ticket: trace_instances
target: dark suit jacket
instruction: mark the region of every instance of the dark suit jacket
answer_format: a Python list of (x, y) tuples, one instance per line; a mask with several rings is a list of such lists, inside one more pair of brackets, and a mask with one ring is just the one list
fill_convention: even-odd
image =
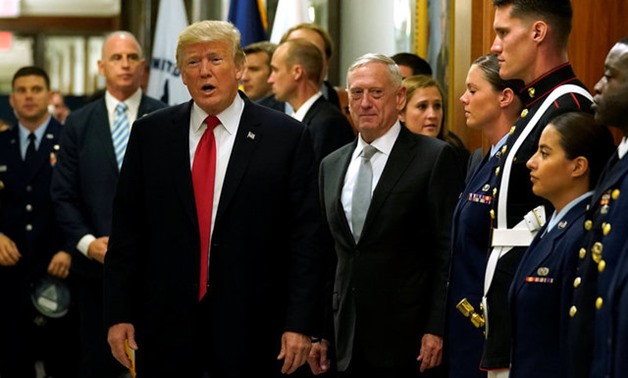
[[(313, 150), (307, 129), (294, 119), (251, 102), (245, 98), (245, 104), (223, 185), (211, 241), (209, 283), (210, 319), (197, 320), (199, 273), (199, 235), (189, 156), (189, 125), (192, 102), (170, 107), (138, 120), (132, 131), (114, 203), (113, 227), (105, 267), (105, 316), (107, 326), (127, 321), (134, 324), (140, 349), (137, 354), (138, 369), (148, 376), (179, 376), (184, 367), (206, 363), (207, 356), (194, 357), (199, 343), (210, 345), (218, 359), (217, 364), (235, 377), (281, 375), (277, 360), (282, 332), (293, 331), (308, 335), (318, 334), (320, 322), (321, 258), (319, 243), (322, 223), (318, 201)], [(210, 328), (211, 340), (198, 339), (201, 327)]]
[(339, 110), (323, 97), (321, 96), (312, 105), (303, 118), (303, 122), (307, 125), (313, 140), (316, 161), (320, 163), (323, 158), (332, 152), (350, 142), (355, 138), (352, 127), (345, 116)]
[(509, 291), (509, 298), (513, 329), (511, 377), (567, 377), (567, 328), (568, 310), (570, 305), (578, 256), (577, 252), (584, 236), (582, 227), (589, 197), (575, 205), (551, 231), (544, 235), (546, 227), (541, 229), (522, 258)]
[(333, 303), (339, 371), (344, 371), (349, 364), (355, 340), (360, 340), (366, 359), (373, 365), (388, 368), (412, 363), (418, 355), (422, 336), (426, 333), (443, 335), (445, 294), (448, 268), (452, 212), (462, 184), (456, 171), (450, 168), (455, 164), (454, 152), (448, 144), (437, 139), (414, 134), (402, 127), (374, 193), (364, 225), (362, 237), (356, 245), (341, 203), (341, 194), (347, 169), (356, 143), (345, 146), (325, 158), (321, 165), (320, 186), (323, 210), (334, 241), (338, 261), (333, 298)]
[[(51, 194), (56, 207), (58, 222), (74, 252), (72, 269), (84, 277), (98, 278), (102, 277), (102, 265), (87, 258), (75, 248), (80, 239), (87, 234), (93, 234), (96, 238), (110, 234), (111, 208), (119, 173), (115, 155), (104, 97), (71, 113), (66, 121), (60, 143), (59, 160), (52, 182)], [(161, 102), (143, 95), (138, 111), (137, 119), (153, 111), (167, 106)]]
[[(337, 93), (335, 87), (329, 82), (324, 80), (323, 85), (326, 89), (327, 93), (323, 96), (326, 100), (337, 108), (341, 110), (340, 100)], [(285, 112), (285, 102), (281, 102), (276, 99), (274, 93), (256, 101), (259, 104), (277, 110), (281, 112)]]

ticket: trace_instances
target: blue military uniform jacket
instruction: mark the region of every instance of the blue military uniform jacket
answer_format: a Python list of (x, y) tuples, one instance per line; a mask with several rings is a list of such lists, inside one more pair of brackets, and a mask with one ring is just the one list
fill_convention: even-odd
[(566, 377), (567, 352), (566, 347), (567, 310), (570, 304), (577, 261), (577, 252), (584, 236), (582, 228), (589, 197), (583, 199), (567, 212), (560, 222), (545, 234), (547, 225), (540, 230), (523, 256), (510, 288), (509, 297), (513, 330), (513, 345), (510, 377), (529, 377), (546, 378)]
[(52, 256), (63, 248), (59, 230), (55, 223), (53, 208), (49, 192), (51, 178), (58, 148), (58, 139), (63, 126), (51, 117), (46, 129), (36, 153), (34, 169), (29, 174), (20, 151), (19, 130), (17, 126), (0, 134), (0, 231), (13, 240), (17, 245), (22, 257), (15, 267), (0, 267), (0, 277), (5, 277), (11, 271), (19, 270), (21, 275), (34, 276), (45, 273)]
[[(508, 195), (506, 223), (509, 229), (521, 221), (528, 212), (540, 205), (544, 205), (547, 215), (553, 211), (550, 203), (533, 194), (526, 163), (537, 150), (541, 133), (550, 120), (560, 114), (571, 111), (584, 111), (589, 112), (591, 103), (589, 99), (579, 94), (568, 93), (558, 98), (545, 112), (532, 131), (526, 138), (514, 156), (508, 188), (501, 188), (499, 182), (493, 204), (493, 209), (496, 214), (498, 197), (507, 191)], [(489, 370), (509, 368), (510, 360), (511, 327), (508, 306), (508, 291), (522, 255), (527, 247), (515, 247), (498, 261), (490, 287), (486, 295), (490, 325), (485, 344), (482, 367)], [(540, 108), (545, 98), (557, 87), (564, 84), (573, 84), (586, 88), (576, 77), (569, 62), (557, 67), (529, 84), (521, 90), (520, 95), (524, 103), (524, 108), (502, 151), (502, 157), (496, 173), (498, 178), (503, 171), (506, 158), (512, 153), (511, 148), (519, 137), (529, 121)], [(494, 219), (495, 226), (499, 219)]]
[(28, 298), (29, 292), (28, 284), (46, 273), (48, 265), (53, 255), (62, 249), (61, 233), (56, 225), (53, 208), (49, 192), (50, 183), (58, 148), (58, 140), (62, 125), (51, 117), (46, 129), (36, 153), (34, 169), (28, 173), (20, 151), (19, 130), (17, 126), (0, 134), (0, 231), (15, 242), (21, 255), (19, 262), (14, 266), (0, 266), (0, 302), (4, 311), (9, 311), (16, 302)]
[(485, 155), (470, 178), (455, 208), (453, 219), (451, 264), (447, 305), (447, 326), (446, 335), (447, 361), (450, 377), (457, 378), (486, 377), (486, 373), (479, 369), (484, 341), (484, 336), (481, 329), (476, 328), (456, 309), (456, 305), (465, 297), (474, 307), (476, 312), (481, 313), (479, 307), (483, 293), (483, 283), (490, 242), (490, 211), (496, 180), (494, 172), (499, 163), (500, 151), (493, 156)]
[[(620, 311), (619, 305), (622, 294), (619, 289), (624, 286), (622, 279), (615, 280), (612, 293), (610, 288), (616, 273), (625, 278), (625, 268), (617, 269), (620, 257), (625, 260), (621, 253), (626, 247), (626, 229), (628, 222), (628, 156), (618, 160), (616, 153), (610, 160), (597, 185), (584, 225), (586, 236), (579, 253), (577, 276), (581, 284), (574, 290), (573, 301), (569, 310), (570, 320), (569, 329), (570, 359), (575, 362), (571, 376), (582, 377), (607, 377), (611, 367), (611, 352), (618, 341), (626, 342), (617, 337), (616, 326), (613, 322), (626, 317), (626, 313)], [(628, 356), (624, 354), (621, 358), (624, 364)], [(614, 376), (618, 377), (626, 374), (625, 369), (622, 374), (618, 373)], [(616, 333), (610, 333), (612, 328)], [(623, 339), (628, 337), (625, 333)]]

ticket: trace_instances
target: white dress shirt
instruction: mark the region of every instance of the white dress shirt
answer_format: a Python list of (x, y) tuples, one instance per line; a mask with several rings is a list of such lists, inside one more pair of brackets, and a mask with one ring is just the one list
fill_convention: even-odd
[[(237, 94), (232, 104), (221, 113), (216, 115), (221, 123), (214, 130), (214, 134), (216, 142), (216, 166), (214, 186), (214, 195), (213, 199), (210, 235), (210, 240), (213, 232), (217, 211), (223, 184), (227, 168), (237, 133), (244, 106), (244, 100)], [(190, 170), (193, 166), (193, 161), (197, 146), (207, 126), (203, 123), (208, 114), (194, 103), (192, 107), (189, 128), (189, 148)]]
[[(372, 184), (372, 192), (374, 192), (391, 152), (397, 138), (401, 129), (399, 121), (395, 121), (397, 122), (383, 135), (372, 142), (371, 145), (379, 150), (370, 159), (373, 173)], [(341, 200), (348, 224), (352, 232), (352, 219), (351, 215), (353, 190), (357, 176), (361, 160), (360, 154), (367, 143), (363, 140), (361, 134), (358, 138), (356, 147), (352, 155), (345, 177), (341, 196)]]

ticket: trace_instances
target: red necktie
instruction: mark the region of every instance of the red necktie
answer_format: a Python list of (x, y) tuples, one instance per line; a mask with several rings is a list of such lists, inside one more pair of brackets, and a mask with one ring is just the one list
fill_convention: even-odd
[(192, 171), (192, 178), (198, 219), (200, 238), (200, 270), (199, 293), (199, 301), (203, 298), (207, 290), (208, 268), (209, 248), (214, 190), (215, 173), (216, 165), (216, 147), (215, 138), (213, 130), (220, 122), (216, 116), (208, 116), (204, 122), (207, 127), (200, 140), (195, 152)]

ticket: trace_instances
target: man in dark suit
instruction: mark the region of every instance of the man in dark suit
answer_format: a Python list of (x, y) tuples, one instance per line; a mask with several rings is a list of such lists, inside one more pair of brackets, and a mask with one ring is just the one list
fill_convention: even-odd
[[(281, 37), (280, 44), (293, 39), (305, 39), (311, 42), (318, 47), (324, 57), (321, 79), (324, 79), (320, 85), (320, 91), (325, 99), (342, 111), (341, 102), (335, 86), (326, 80), (329, 65), (333, 52), (333, 43), (329, 34), (326, 30), (315, 24), (311, 23), (301, 23), (287, 30)], [(260, 100), (260, 104), (282, 111), (289, 113), (293, 110), (286, 106), (286, 103), (272, 95), (264, 98)]]
[(205, 372), (211, 377), (278, 377), (294, 371), (305, 362), (311, 346), (311, 336), (319, 333), (321, 313), (321, 250), (318, 246), (322, 227), (318, 202), (314, 156), (309, 132), (302, 124), (283, 114), (253, 103), (237, 90), (244, 68), (244, 55), (240, 47), (240, 33), (230, 23), (219, 21), (202, 21), (189, 26), (180, 34), (177, 50), (177, 64), (192, 98), (191, 102), (162, 110), (137, 121), (133, 129), (115, 200), (112, 233), (105, 263), (105, 315), (112, 352), (121, 363), (130, 367), (132, 362), (125, 353), (125, 343), (135, 350), (138, 375), (148, 377), (199, 377)]
[[(14, 74), (9, 101), (18, 119), (18, 124), (0, 134), (0, 299), (2, 309), (0, 313), (0, 374), (3, 378), (22, 377), (35, 377), (35, 362), (42, 357), (47, 375), (58, 377), (76, 377), (76, 366), (73, 362), (78, 333), (71, 312), (58, 319), (47, 318), (37, 314), (31, 302), (32, 285), (44, 276), (49, 275), (61, 280), (68, 278), (72, 257), (64, 248), (62, 239), (54, 218), (54, 211), (49, 191), (52, 173), (56, 162), (61, 124), (50, 116), (47, 109), (50, 95), (48, 74), (39, 67), (22, 67)], [(43, 352), (40, 356), (35, 350)]]
[[(319, 184), (324, 215), (335, 244), (337, 263), (333, 299), (334, 321), (338, 369), (342, 377), (415, 377), (426, 370), (439, 365), (442, 357), (442, 339), (444, 328), (444, 309), (449, 256), (451, 216), (461, 185), (458, 175), (449, 168), (454, 164), (454, 152), (445, 142), (413, 133), (400, 126), (397, 117), (405, 102), (405, 91), (401, 84), (401, 74), (395, 62), (383, 55), (367, 54), (357, 59), (349, 69), (348, 80), (351, 115), (359, 131), (358, 140), (330, 154), (321, 164)], [(322, 358), (310, 358), (314, 371)], [(374, 153), (369, 162), (368, 153)]]
[(269, 79), (273, 92), (278, 100), (288, 102), (294, 110), (293, 117), (307, 125), (313, 140), (316, 159), (318, 163), (330, 153), (353, 140), (354, 136), (351, 125), (338, 108), (334, 106), (325, 99), (320, 91), (321, 77), (323, 66), (323, 58), (321, 53), (315, 45), (305, 39), (294, 39), (282, 43), (276, 50), (272, 57), (271, 66), (272, 73)]
[(110, 377), (119, 375), (121, 368), (108, 352), (102, 313), (102, 268), (111, 227), (111, 208), (119, 174), (119, 165), (123, 158), (130, 125), (137, 119), (166, 105), (142, 94), (140, 87), (145, 64), (140, 45), (132, 34), (125, 32), (114, 32), (107, 37), (103, 46), (101, 59), (98, 63), (100, 74), (106, 77), (106, 91), (103, 97), (70, 114), (67, 119), (61, 141), (58, 166), (53, 177), (51, 192), (56, 206), (58, 221), (69, 243), (74, 249), (73, 269), (78, 277), (77, 290), (81, 329), (81, 377)]
[(622, 141), (605, 168), (597, 185), (584, 223), (585, 239), (579, 254), (578, 267), (573, 300), (569, 313), (571, 323), (568, 334), (571, 366), (570, 377), (622, 377), (628, 375), (628, 363), (626, 357), (628, 350), (628, 322), (626, 314), (628, 310), (628, 238), (625, 231), (628, 224), (628, 159), (626, 155), (628, 148), (628, 119), (626, 111), (628, 107), (628, 37), (620, 40), (612, 47), (606, 58), (604, 75), (595, 86), (595, 96), (593, 102), (596, 123), (617, 127), (623, 135)]

